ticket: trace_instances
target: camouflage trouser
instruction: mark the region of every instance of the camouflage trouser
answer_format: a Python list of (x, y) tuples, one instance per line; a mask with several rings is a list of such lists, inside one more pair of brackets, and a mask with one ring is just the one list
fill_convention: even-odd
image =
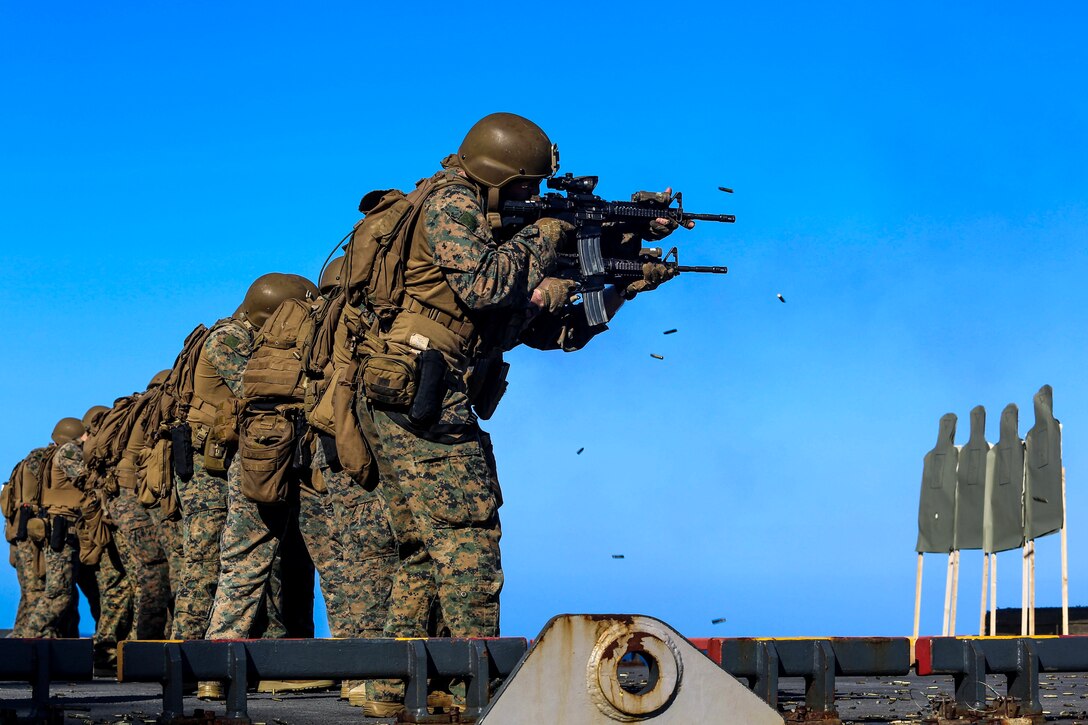
[(165, 635), (169, 582), (166, 555), (159, 537), (158, 530), (148, 511), (137, 499), (134, 491), (120, 486), (116, 496), (107, 501), (108, 512), (116, 527), (114, 538), (123, 557), (124, 566), (134, 592), (133, 609), (133, 633), (137, 639), (162, 639)]
[(76, 607), (77, 597), (75, 585), (76, 571), (78, 564), (78, 543), (74, 533), (68, 536), (60, 551), (54, 551), (48, 542), (44, 542), (44, 553), (45, 573), (43, 591), (28, 616), (26, 626), (30, 637), (57, 638), (68, 636), (67, 620)]
[(236, 456), (228, 475), (228, 509), (222, 538), (221, 571), (206, 637), (210, 639), (233, 639), (249, 637), (257, 619), (262, 599), (268, 588), (274, 559), (291, 517), (296, 514), (297, 509), (289, 504), (258, 504), (245, 497), (241, 490), (241, 472), (240, 459)]
[(344, 593), (345, 573), (342, 563), (343, 559), (342, 543), (336, 525), (334, 495), (330, 492), (319, 493), (309, 488), (301, 488), (299, 496), (298, 525), (302, 541), (319, 577), (321, 593), (326, 606), (326, 612), (331, 632), (345, 630), (348, 619), (347, 604)]
[(188, 483), (175, 480), (181, 504), (184, 557), (182, 570), (177, 583), (174, 618), (171, 637), (175, 639), (203, 639), (207, 629), (220, 571), (220, 543), (226, 518), (227, 498), (227, 483), (225, 479), (209, 474), (203, 466), (203, 454), (193, 453), (194, 476)]
[[(485, 435), (477, 429), (476, 439), (451, 445), (429, 442), (403, 429), (380, 411), (374, 411), (372, 417), (360, 416), (379, 467), (379, 491), (387, 506), (399, 547), (400, 560), (393, 579), (390, 607), (384, 630), (386, 637), (426, 636), (426, 618), (435, 589), (446, 625), (452, 637), (489, 637), (499, 635), (499, 596), (503, 583), (499, 545), (501, 534), (498, 513), (500, 493)], [(403, 697), (403, 685), (388, 681), (368, 682), (368, 697), (378, 700), (395, 700)], [(434, 586), (427, 581), (433, 575)]]
[[(334, 621), (333, 608), (328, 602), (330, 631), (334, 637), (381, 637), (388, 612), (393, 573), (397, 565), (397, 549), (384, 504), (376, 493), (364, 489), (346, 473), (323, 469), (322, 473), (333, 501), (334, 523), (341, 541), (341, 558), (336, 568), (327, 575), (335, 580), (346, 610)], [(433, 591), (433, 580), (427, 576), (428, 588)]]
[(184, 566), (184, 541), (180, 519), (163, 518), (163, 508), (159, 506), (147, 510), (156, 528), (167, 559), (168, 576), (167, 619), (164, 629), (168, 635), (172, 630), (172, 622), (178, 583), (181, 577)]
[(133, 584), (124, 567), (124, 562), (127, 556), (124, 544), (115, 537), (103, 551), (95, 571), (100, 605), (100, 614), (96, 621), (93, 638), (94, 664), (102, 666), (115, 666), (117, 643), (129, 638), (132, 633), (133, 613)]
[(20, 598), (12, 633), (13, 637), (29, 637), (33, 636), (28, 627), (28, 619), (44, 589), (44, 577), (38, 573), (39, 557), (44, 556), (39, 543), (27, 539), (20, 542), (13, 542), (16, 573), (20, 589)]

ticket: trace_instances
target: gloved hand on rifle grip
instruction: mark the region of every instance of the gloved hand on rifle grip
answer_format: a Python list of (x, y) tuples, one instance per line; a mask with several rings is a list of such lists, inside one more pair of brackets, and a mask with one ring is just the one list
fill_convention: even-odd
[(639, 293), (653, 290), (665, 282), (675, 277), (679, 274), (676, 270), (675, 265), (670, 265), (658, 262), (647, 262), (642, 266), (643, 278), (630, 283), (623, 289), (623, 297), (628, 300), (632, 299)]
[(571, 297), (578, 287), (578, 283), (572, 280), (553, 277), (545, 277), (533, 291), (531, 297), (531, 305), (541, 311), (556, 313), (569, 303)]

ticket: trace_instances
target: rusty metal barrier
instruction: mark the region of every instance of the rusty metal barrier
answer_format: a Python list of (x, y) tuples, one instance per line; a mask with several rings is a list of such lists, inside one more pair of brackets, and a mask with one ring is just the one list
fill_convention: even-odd
[(835, 676), (891, 676), (908, 674), (911, 666), (909, 638), (858, 638), (780, 639), (740, 638), (710, 638), (705, 641), (707, 655), (733, 676), (745, 679), (752, 690), (771, 706), (778, 710), (779, 676), (803, 677), (805, 682), (805, 709), (796, 714), (800, 720), (811, 723), (840, 723), (835, 706)]
[(30, 682), (32, 689), (32, 702), (31, 719), (47, 719), (50, 707), (50, 686), (53, 680), (66, 681), (89, 681), (93, 679), (93, 660), (92, 643), (90, 639), (0, 639), (0, 680)]
[(1039, 673), (1044, 672), (1088, 672), (1088, 636), (1045, 637), (988, 637), (984, 638), (922, 637), (916, 642), (917, 674), (922, 675), (952, 675), (955, 687), (955, 709), (949, 716), (965, 716), (986, 709), (986, 674), (1003, 675), (1006, 679), (1006, 698), (997, 705), (1005, 716), (1042, 719), (1042, 707), (1039, 694)]
[(247, 693), (249, 683), (264, 679), (400, 679), (406, 681), (407, 722), (428, 722), (431, 718), (427, 709), (427, 682), (429, 677), (455, 677), (467, 680), (465, 719), (476, 719), (490, 700), (490, 680), (506, 678), (528, 649), (524, 638), (496, 638), (492, 639), (420, 639), (258, 640), (128, 641), (119, 645), (118, 680), (124, 682), (161, 682), (163, 690), (163, 721), (183, 717), (183, 683), (208, 680), (227, 682), (225, 717), (248, 722)]

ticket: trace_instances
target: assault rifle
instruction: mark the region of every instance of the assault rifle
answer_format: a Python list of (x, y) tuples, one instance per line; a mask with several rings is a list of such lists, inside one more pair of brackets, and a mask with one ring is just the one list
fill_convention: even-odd
[(633, 245), (619, 241), (625, 231), (644, 235), (654, 219), (665, 218), (682, 225), (687, 221), (735, 222), (735, 215), (687, 213), (682, 207), (682, 193), (636, 192), (630, 202), (608, 201), (593, 193), (598, 181), (598, 176), (575, 176), (569, 173), (547, 179), (547, 187), (566, 194), (546, 193), (525, 201), (504, 201), (499, 210), (502, 226), (514, 225), (522, 226), (543, 217), (554, 217), (575, 225), (575, 249), (559, 251), (559, 276), (577, 280), (587, 321), (592, 326), (604, 324), (607, 320), (603, 294), (605, 286), (623, 284), (643, 278), (642, 265), (648, 262), (664, 264), (679, 272), (725, 274), (729, 270), (723, 266), (680, 266), (676, 247), (661, 257), (661, 249), (643, 249), (639, 240)]

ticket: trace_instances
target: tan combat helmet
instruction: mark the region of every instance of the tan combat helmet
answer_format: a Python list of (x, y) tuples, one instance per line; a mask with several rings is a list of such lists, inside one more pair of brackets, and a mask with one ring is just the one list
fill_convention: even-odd
[(166, 369), (155, 374), (148, 384), (147, 388), (150, 389), (161, 386), (171, 372), (171, 369)]
[(309, 280), (299, 275), (282, 273), (270, 273), (261, 276), (250, 286), (242, 303), (235, 314), (247, 320), (256, 328), (260, 328), (276, 308), (286, 299), (312, 299), (317, 297), (318, 293), (317, 287)]
[(61, 445), (72, 440), (80, 438), (84, 432), (84, 428), (80, 420), (73, 417), (64, 417), (56, 425), (52, 433), (51, 437), (54, 443)]
[(90, 408), (85, 414), (82, 419), (82, 427), (86, 432), (90, 432), (101, 417), (104, 414), (110, 410), (109, 406), (95, 405)]
[(321, 274), (318, 286), (319, 290), (322, 295), (327, 295), (332, 292), (335, 288), (343, 286), (342, 274), (344, 268), (345, 256), (342, 255), (331, 260), (324, 268)]
[(461, 165), (470, 178), (486, 187), (499, 188), (516, 179), (540, 180), (555, 174), (558, 169), (558, 150), (541, 128), (526, 118), (510, 113), (494, 113), (483, 118), (469, 130), (457, 152)]

